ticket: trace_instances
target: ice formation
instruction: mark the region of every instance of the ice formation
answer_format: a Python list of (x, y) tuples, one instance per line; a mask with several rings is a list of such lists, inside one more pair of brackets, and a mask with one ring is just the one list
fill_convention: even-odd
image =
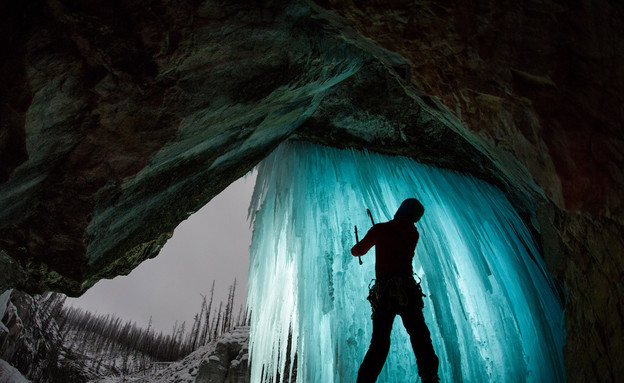
[[(358, 227), (361, 239), (371, 225), (366, 209), (370, 209), (376, 222), (389, 221), (404, 198), (417, 197), (425, 207), (425, 215), (416, 225), (421, 234), (413, 264), (426, 294), (424, 312), (440, 362), (440, 377), (443, 382), (565, 382), (562, 349), (565, 341), (562, 300), (556, 286), (548, 275), (529, 231), (500, 190), (473, 177), (420, 164), (407, 158), (287, 142), (261, 163), (250, 211), (254, 226), (250, 263), (248, 304), (252, 314), (250, 341), (251, 382), (276, 382), (292, 376), (295, 366), (297, 382), (353, 382), (370, 341), (372, 327), (370, 306), (366, 299), (369, 283), (374, 277), (374, 249), (362, 258), (363, 266), (349, 252), (355, 242), (354, 225)], [(390, 353), (378, 382), (404, 382), (417, 380), (415, 359), (401, 320), (397, 318), (394, 324)]]

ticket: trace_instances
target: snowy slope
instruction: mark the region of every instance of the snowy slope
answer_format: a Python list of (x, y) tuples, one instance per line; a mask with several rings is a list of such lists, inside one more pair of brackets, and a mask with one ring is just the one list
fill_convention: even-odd
[(23, 376), (17, 369), (12, 366), (7, 362), (1, 359), (0, 360), (0, 382), (5, 383), (30, 383), (30, 381)]
[[(168, 364), (156, 364), (149, 370), (126, 376), (109, 376), (90, 381), (90, 383), (112, 383), (125, 382), (148, 383), (179, 383), (210, 382), (236, 383), (249, 382), (247, 363), (247, 356), (249, 333), (249, 327), (240, 327), (222, 335), (214, 341), (190, 354), (180, 361)], [(221, 378), (217, 377), (216, 371), (224, 373)], [(241, 375), (245, 376), (247, 380), (240, 380)], [(210, 376), (213, 380), (207, 380), (206, 376)], [(237, 379), (232, 380), (233, 376)]]

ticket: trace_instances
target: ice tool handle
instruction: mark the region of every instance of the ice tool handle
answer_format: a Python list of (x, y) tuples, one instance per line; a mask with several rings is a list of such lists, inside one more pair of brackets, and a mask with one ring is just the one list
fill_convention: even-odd
[(375, 224), (373, 219), (372, 214), (370, 210), (370, 209), (367, 208), (366, 211), (367, 209), (367, 213), (371, 221), (371, 223), (374, 227)]
[[(367, 208), (366, 210), (369, 217), (373, 226), (375, 225), (370, 209)], [(355, 231), (356, 243), (359, 243), (358, 233), (357, 229), (357, 225), (354, 226)], [(363, 264), (361, 258), (361, 256), (358, 256), (358, 260), (360, 265), (362, 265)]]
[[(356, 244), (359, 243), (358, 233), (357, 229), (357, 225), (354, 226), (355, 230)], [(358, 256), (359, 264), (361, 265), (363, 264), (361, 258), (361, 256)]]

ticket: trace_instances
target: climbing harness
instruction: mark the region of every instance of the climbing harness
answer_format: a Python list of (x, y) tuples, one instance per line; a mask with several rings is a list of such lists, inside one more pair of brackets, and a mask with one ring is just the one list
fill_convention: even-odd
[(422, 298), (427, 296), (422, 292), (420, 276), (418, 282), (412, 277), (405, 277), (396, 276), (386, 278), (372, 279), (369, 285), (369, 294), (367, 298), (371, 304), (373, 315), (377, 309), (397, 311), (403, 307), (415, 304), (421, 310), (424, 306)]

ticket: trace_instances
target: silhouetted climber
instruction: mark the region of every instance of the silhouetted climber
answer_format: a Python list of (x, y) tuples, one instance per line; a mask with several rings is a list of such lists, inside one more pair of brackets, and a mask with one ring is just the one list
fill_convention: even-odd
[(401, 316), (404, 325), (409, 335), (418, 366), (418, 373), (423, 383), (438, 382), (438, 359), (433, 348), (430, 333), (424, 320), (422, 310), (424, 306), (420, 284), (414, 280), (412, 266), (415, 248), (420, 235), (414, 225), (424, 214), (424, 207), (417, 199), (412, 198), (404, 200), (392, 220), (385, 223), (375, 224), (368, 232), (364, 238), (351, 249), (353, 256), (361, 256), (367, 253), (372, 247), (376, 245), (375, 284), (371, 289), (368, 298), (372, 307), (373, 332), (369, 349), (358, 371), (357, 383), (375, 382), (384, 364), (390, 348), (390, 336), (394, 319), (397, 314)]

